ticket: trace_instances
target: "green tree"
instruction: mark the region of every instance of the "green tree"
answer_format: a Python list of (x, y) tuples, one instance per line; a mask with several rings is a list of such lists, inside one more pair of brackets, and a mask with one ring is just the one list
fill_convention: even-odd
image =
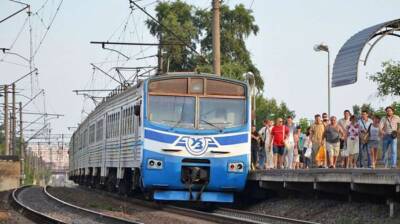
[[(151, 34), (157, 37), (161, 42), (174, 43), (179, 43), (179, 45), (174, 45), (164, 46), (163, 49), (166, 52), (165, 59), (163, 66), (165, 68), (168, 62), (170, 71), (193, 71), (196, 66), (196, 55), (182, 43), (195, 48), (198, 41), (199, 29), (195, 26), (194, 7), (185, 3), (180, 1), (174, 2), (161, 2), (156, 6), (155, 10), (157, 13), (157, 19), (162, 25), (162, 26), (150, 19), (146, 20), (146, 24)], [(166, 27), (173, 32), (173, 34), (162, 28)]]
[(365, 103), (361, 105), (360, 109), (361, 113), (363, 111), (367, 111), (367, 113), (371, 115), (372, 114), (374, 114), (375, 110), (371, 105), (372, 104), (370, 104)]
[(257, 108), (256, 109), (256, 122), (258, 130), (263, 124), (263, 120), (267, 118), (270, 119), (275, 119), (279, 117), (284, 118), (285, 118), (290, 115), (290, 116), (295, 117), (295, 112), (289, 109), (286, 104), (282, 102), (279, 105), (275, 99), (269, 99), (265, 98), (262, 96), (257, 96), (256, 99)]
[(310, 128), (310, 123), (308, 119), (306, 118), (300, 118), (299, 123), (299, 125), (301, 128), (302, 133), (306, 133), (306, 132), (308, 128), (309, 126)]
[(356, 115), (354, 116), (359, 117), (361, 113), (361, 109), (359, 105), (353, 105), (352, 110), (353, 108), (353, 115)]
[(400, 96), (400, 62), (388, 61), (382, 63), (382, 71), (376, 73), (376, 74), (369, 76), (369, 79), (378, 84), (378, 94), (381, 96), (386, 96), (391, 95)]
[[(151, 20), (147, 20), (146, 23), (152, 35), (162, 39), (161, 41), (178, 43), (182, 40), (191, 47), (200, 50), (202, 56), (197, 55), (186, 46), (181, 46), (177, 45), (165, 47), (166, 55), (166, 59), (163, 67), (169, 60), (169, 71), (194, 71), (212, 73), (212, 38), (211, 25), (212, 13), (210, 10), (200, 9), (178, 0), (174, 2), (160, 2), (155, 9), (158, 21), (164, 26), (174, 33), (172, 34)], [(259, 29), (255, 22), (255, 20), (251, 10), (246, 9), (244, 5), (240, 4), (231, 9), (226, 5), (221, 5), (221, 70), (222, 76), (240, 80), (242, 80), (242, 74), (249, 71), (255, 74), (257, 90), (262, 91), (264, 83), (259, 71), (251, 60), (250, 53), (246, 46), (245, 41), (251, 34), (256, 35)]]

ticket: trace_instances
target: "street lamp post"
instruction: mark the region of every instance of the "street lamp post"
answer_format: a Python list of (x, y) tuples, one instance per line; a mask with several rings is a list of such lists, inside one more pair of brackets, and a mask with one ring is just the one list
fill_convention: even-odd
[(255, 77), (253, 73), (251, 72), (247, 72), (243, 74), (243, 78), (247, 81), (250, 87), (251, 99), (251, 116), (250, 114), (251, 119), (255, 119), (253, 121), (253, 125), (256, 125), (256, 114), (255, 116), (256, 110), (256, 102), (255, 85)]
[(316, 52), (323, 51), (327, 52), (328, 60), (327, 67), (328, 65), (328, 83), (327, 81), (328, 87), (328, 117), (332, 116), (331, 115), (331, 89), (330, 80), (331, 82), (330, 73), (330, 53), (328, 45), (325, 44), (325, 43), (321, 43), (314, 46), (314, 49)]

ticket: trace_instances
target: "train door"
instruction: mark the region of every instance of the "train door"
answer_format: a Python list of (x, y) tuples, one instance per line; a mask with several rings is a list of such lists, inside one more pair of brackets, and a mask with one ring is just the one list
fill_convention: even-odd
[[(134, 113), (132, 114), (134, 121), (134, 143), (135, 141), (134, 148), (134, 167), (140, 167), (141, 159), (141, 155), (142, 143), (140, 133), (141, 123), (140, 104), (140, 100), (138, 99), (135, 103), (134, 109)], [(138, 111), (139, 109), (139, 113)]]

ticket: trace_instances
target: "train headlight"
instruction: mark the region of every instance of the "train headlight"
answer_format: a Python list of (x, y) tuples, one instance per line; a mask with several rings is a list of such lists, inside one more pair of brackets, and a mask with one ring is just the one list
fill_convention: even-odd
[(147, 164), (147, 168), (150, 169), (163, 169), (163, 161), (154, 159), (148, 159)]
[(228, 172), (233, 172), (240, 173), (244, 172), (244, 163), (240, 162), (235, 162), (231, 163), (228, 163)]

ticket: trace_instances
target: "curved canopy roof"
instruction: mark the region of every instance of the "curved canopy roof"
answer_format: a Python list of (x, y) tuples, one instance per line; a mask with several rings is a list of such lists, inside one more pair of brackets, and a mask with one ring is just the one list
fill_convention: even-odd
[(371, 44), (369, 49), (366, 55), (365, 60), (361, 60), (365, 65), (368, 58), (370, 52), (377, 42), (385, 36), (388, 35), (392, 35), (400, 37), (400, 35), (393, 33), (400, 30), (400, 19), (397, 19), (372, 26), (360, 31), (351, 37), (341, 48), (335, 60), (333, 68), (332, 83), (332, 87), (336, 87), (355, 83), (357, 80), (358, 66), (360, 59), (361, 54), (366, 44), (373, 39), (377, 37), (374, 43)]

